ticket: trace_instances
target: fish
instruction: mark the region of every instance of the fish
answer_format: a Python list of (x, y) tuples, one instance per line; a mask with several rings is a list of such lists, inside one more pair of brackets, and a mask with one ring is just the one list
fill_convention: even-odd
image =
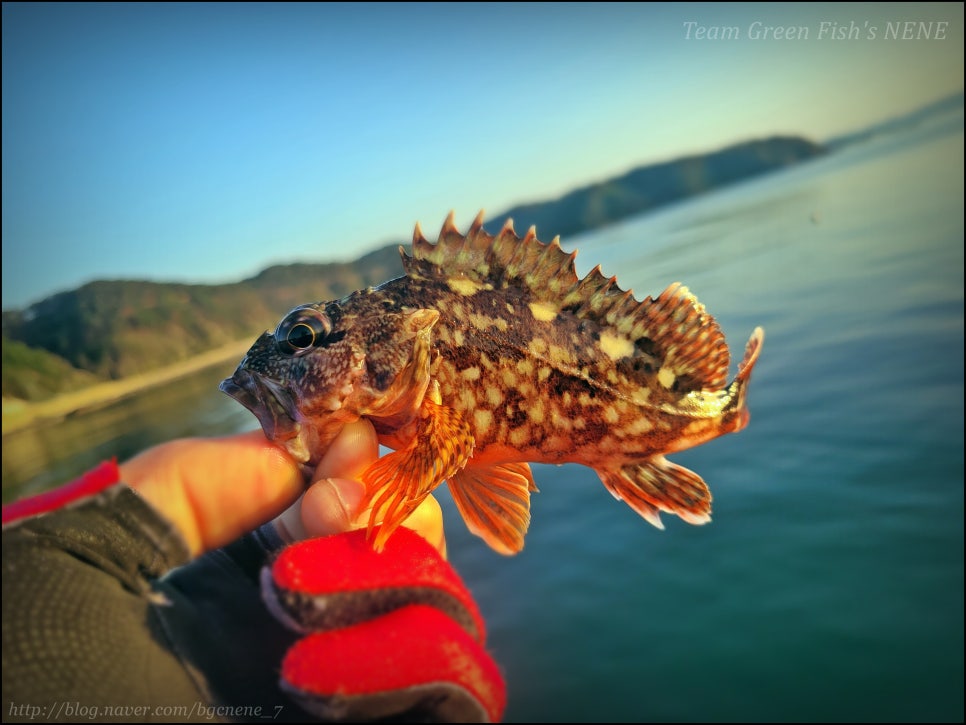
[(467, 528), (502, 555), (521, 552), (530, 523), (530, 498), (537, 490), (529, 463), (579, 464), (592, 468), (610, 493), (656, 527), (663, 529), (662, 511), (695, 525), (710, 521), (712, 495), (702, 477), (665, 457), (742, 429), (748, 425), (747, 388), (765, 336), (761, 326), (753, 330), (734, 379), (728, 383), (729, 350), (719, 325), (687, 287), (675, 281), (657, 296), (639, 300), (596, 267), (581, 279), (575, 274), (575, 252), (565, 253), (558, 237), (544, 244), (532, 226), (521, 239), (509, 218), (495, 236), (485, 231), (482, 211), (463, 235), (450, 212), (434, 244), (416, 223), (411, 254), (399, 247), (405, 275), (338, 299), (300, 305), (258, 337), (236, 369), (219, 387), (255, 414), (267, 438), (280, 445), (310, 472), (345, 424), (364, 418), (372, 422), (381, 444), (390, 450), (362, 473), (365, 490), (360, 511), (370, 510), (366, 528), (372, 547), (381, 551), (392, 532), (445, 480)]

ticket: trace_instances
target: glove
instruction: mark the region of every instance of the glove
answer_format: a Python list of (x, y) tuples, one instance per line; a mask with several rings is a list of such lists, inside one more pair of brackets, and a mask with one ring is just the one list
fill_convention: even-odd
[(77, 479), (58, 488), (10, 503), (2, 505), (2, 525), (6, 525), (22, 519), (59, 509), (98, 493), (119, 481), (119, 474), (116, 459), (103, 462)]
[(505, 685), (498, 667), (486, 652), (484, 623), (473, 599), (455, 571), (428, 542), (414, 532), (401, 526), (389, 539), (383, 552), (374, 553), (363, 530), (299, 542), (284, 549), (274, 562), (262, 571), (262, 593), (271, 613), (285, 625), (305, 636), (288, 649), (281, 668), (280, 686), (307, 711), (326, 720), (351, 721), (392, 718), (428, 722), (498, 722), (505, 708)]

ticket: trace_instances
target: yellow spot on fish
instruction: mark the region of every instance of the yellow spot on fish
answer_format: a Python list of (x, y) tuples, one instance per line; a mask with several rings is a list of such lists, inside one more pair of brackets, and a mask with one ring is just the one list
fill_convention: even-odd
[(600, 337), (600, 348), (610, 358), (615, 361), (625, 357), (630, 357), (634, 351), (634, 345), (628, 338), (617, 334), (610, 330), (605, 330)]
[(653, 424), (645, 417), (639, 416), (623, 428), (629, 436), (638, 436), (648, 432), (653, 429)]
[(528, 305), (533, 316), (537, 321), (548, 322), (553, 321), (557, 316), (559, 310), (556, 306), (549, 302), (543, 301), (532, 302)]
[(504, 396), (502, 391), (498, 388), (490, 385), (486, 390), (486, 399), (490, 406), (494, 408), (498, 407), (503, 402)]
[(535, 337), (528, 343), (528, 351), (532, 356), (543, 359), (545, 357), (548, 348), (545, 340), (539, 337)]
[(533, 372), (533, 364), (531, 360), (526, 358), (523, 358), (517, 362), (516, 367), (518, 372), (523, 376), (531, 376)]
[(542, 383), (546, 381), (549, 377), (552, 371), (550, 367), (541, 367), (537, 374), (538, 381)]
[(472, 326), (478, 330), (485, 330), (491, 327), (496, 327), (499, 331), (504, 332), (508, 330), (508, 321), (501, 317), (492, 317), (482, 314), (472, 312), (469, 316), (469, 320)]
[(684, 434), (690, 436), (700, 436), (704, 433), (714, 428), (714, 421), (705, 419), (700, 419), (692, 422), (684, 428)]
[(479, 434), (484, 435), (489, 431), (493, 423), (493, 415), (491, 411), (484, 409), (476, 409), (473, 414), (474, 416), (474, 423)]
[(517, 375), (511, 370), (507, 369), (502, 371), (502, 378), (505, 386), (509, 389), (515, 389), (517, 386)]
[(522, 448), (525, 444), (529, 442), (531, 436), (529, 426), (521, 426), (511, 431), (509, 436), (511, 444), (518, 448)]
[(601, 452), (607, 454), (614, 454), (621, 450), (625, 445), (622, 441), (615, 437), (606, 437), (601, 440), (599, 447)]
[(471, 296), (482, 289), (482, 285), (474, 280), (464, 277), (458, 277), (447, 280), (447, 284), (452, 291), (464, 296)]
[(481, 376), (480, 368), (475, 366), (466, 369), (461, 372), (461, 377), (467, 381), (474, 381), (478, 380)]
[(533, 402), (528, 411), (530, 421), (535, 424), (541, 424), (544, 420), (544, 403), (540, 398), (536, 398)]
[(473, 410), (476, 406), (476, 401), (475, 392), (471, 387), (467, 386), (462, 388), (459, 392), (459, 398), (460, 404), (464, 410)]
[(549, 353), (549, 358), (553, 363), (569, 365), (573, 364), (573, 350), (553, 344), (551, 344), (548, 349)]
[(605, 422), (609, 424), (615, 424), (619, 419), (619, 413), (614, 407), (608, 406), (603, 408), (602, 414)]
[(638, 405), (643, 405), (648, 402), (651, 392), (651, 388), (640, 388), (635, 390), (632, 397), (633, 402)]
[(675, 373), (669, 368), (665, 366), (660, 368), (658, 372), (658, 381), (664, 388), (670, 389), (673, 385), (676, 379)]

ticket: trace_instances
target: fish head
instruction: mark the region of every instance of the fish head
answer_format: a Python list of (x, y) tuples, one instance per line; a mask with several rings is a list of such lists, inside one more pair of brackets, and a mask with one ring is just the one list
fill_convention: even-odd
[(366, 292), (358, 292), (341, 301), (302, 305), (285, 315), (274, 330), (260, 334), (231, 377), (221, 382), (220, 389), (254, 413), (268, 439), (282, 446), (308, 469), (312, 469), (345, 424), (364, 416), (401, 422), (416, 412), (429, 385), (430, 331), (440, 315), (436, 310), (410, 309), (386, 310), (365, 302)]

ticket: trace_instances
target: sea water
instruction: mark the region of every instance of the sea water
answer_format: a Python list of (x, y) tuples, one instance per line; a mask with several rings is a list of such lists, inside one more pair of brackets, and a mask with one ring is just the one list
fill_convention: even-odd
[[(474, 592), (489, 627), (488, 646), (509, 682), (509, 721), (963, 721), (963, 124), (960, 116), (851, 147), (828, 156), (564, 241), (566, 248), (577, 248), (580, 274), (597, 264), (643, 298), (678, 280), (688, 285), (718, 320), (737, 359), (753, 326), (763, 325), (767, 338), (748, 393), (752, 419), (747, 429), (671, 458), (704, 476), (714, 495), (713, 523), (697, 528), (665, 515), (667, 531), (656, 530), (607, 493), (592, 470), (577, 466), (536, 466), (531, 529), (521, 555), (500, 557), (467, 532), (446, 491), (441, 491), (451, 560)], [(229, 433), (258, 427), (251, 414), (217, 391), (217, 381), (231, 372), (233, 364), (61, 424), (3, 437), (4, 498), (49, 487), (114, 454), (123, 458), (155, 442), (184, 435)]]

